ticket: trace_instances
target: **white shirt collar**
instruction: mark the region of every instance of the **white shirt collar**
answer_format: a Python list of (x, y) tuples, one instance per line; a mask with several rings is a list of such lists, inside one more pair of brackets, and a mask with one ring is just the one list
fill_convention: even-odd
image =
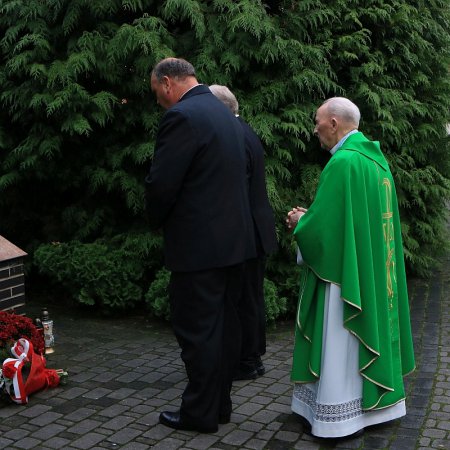
[(330, 150), (330, 154), (332, 155), (342, 146), (345, 141), (349, 136), (358, 132), (358, 129), (354, 129), (342, 137), (338, 143)]

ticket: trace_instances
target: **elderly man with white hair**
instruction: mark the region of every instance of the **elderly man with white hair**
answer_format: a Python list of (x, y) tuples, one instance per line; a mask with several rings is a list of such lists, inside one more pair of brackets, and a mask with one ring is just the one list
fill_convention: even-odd
[(277, 240), (274, 214), (270, 204), (266, 187), (264, 155), (264, 148), (259, 138), (255, 132), (239, 115), (239, 104), (235, 96), (226, 86), (218, 85), (211, 85), (208, 89), (235, 114), (244, 131), (247, 167), (248, 192), (255, 233), (257, 256), (246, 261), (245, 266), (244, 284), (241, 298), (238, 307), (238, 311), (241, 327), (241, 335), (242, 341), (239, 364), (234, 374), (234, 381), (254, 379), (265, 374), (265, 368), (261, 358), (266, 352), (266, 322), (264, 288), (264, 280), (266, 257), (277, 250)]
[(324, 102), (316, 112), (314, 132), (323, 148), (331, 153), (331, 158), (322, 173), (315, 198), (309, 209), (297, 206), (289, 212), (286, 220), (288, 228), (292, 229), (298, 248), (297, 263), (305, 265), (299, 298), (292, 372), (291, 378), (295, 383), (291, 408), (311, 425), (311, 434), (320, 437), (342, 437), (362, 432), (365, 427), (395, 419), (406, 415), (403, 377), (415, 369), (401, 231), (397, 199), (393, 178), (378, 141), (370, 141), (359, 130), (360, 112), (357, 106), (346, 98), (334, 97)]

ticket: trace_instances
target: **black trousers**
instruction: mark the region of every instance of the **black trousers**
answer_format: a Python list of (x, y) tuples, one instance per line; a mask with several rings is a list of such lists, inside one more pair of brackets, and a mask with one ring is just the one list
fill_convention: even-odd
[(245, 273), (243, 287), (243, 295), (238, 307), (239, 318), (241, 323), (242, 341), (239, 370), (243, 372), (251, 372), (257, 368), (261, 363), (261, 355), (265, 354), (266, 350), (266, 327), (265, 310), (264, 289), (265, 257), (260, 257), (245, 261)]
[(175, 335), (181, 348), (181, 356), (187, 372), (188, 382), (182, 397), (180, 412), (182, 419), (186, 422), (199, 427), (215, 427), (218, 423), (219, 416), (229, 415), (232, 409), (231, 396), (232, 377), (238, 363), (240, 347), (240, 326), (237, 310), (237, 304), (241, 295), (244, 271), (244, 263), (239, 265), (196, 272), (173, 272), (169, 283), (172, 323)]

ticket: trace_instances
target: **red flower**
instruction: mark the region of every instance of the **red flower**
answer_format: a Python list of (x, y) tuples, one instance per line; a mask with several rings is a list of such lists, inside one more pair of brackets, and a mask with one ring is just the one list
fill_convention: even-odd
[(60, 377), (57, 372), (56, 370), (50, 369), (46, 369), (45, 372), (47, 387), (55, 387), (59, 385), (60, 381)]
[[(4, 354), (3, 350), (8, 349), (12, 343), (23, 337), (26, 338), (32, 342), (35, 352), (39, 354), (43, 354), (45, 349), (42, 331), (36, 327), (30, 318), (3, 311), (0, 311), (0, 355)], [(0, 362), (1, 363), (3, 361), (4, 357)]]

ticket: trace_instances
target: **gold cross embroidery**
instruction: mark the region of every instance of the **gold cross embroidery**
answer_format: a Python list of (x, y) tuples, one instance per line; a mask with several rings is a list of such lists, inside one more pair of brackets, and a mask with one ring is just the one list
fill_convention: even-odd
[(392, 188), (389, 179), (384, 178), (382, 183), (385, 188), (386, 198), (386, 210), (382, 213), (383, 221), (383, 230), (387, 256), (385, 265), (386, 269), (387, 291), (390, 307), (392, 310), (393, 304), (394, 291), (393, 288), (393, 277), (395, 277), (394, 267), (395, 263), (394, 254), (394, 246), (392, 245), (394, 241), (393, 214), (391, 206), (392, 192)]

